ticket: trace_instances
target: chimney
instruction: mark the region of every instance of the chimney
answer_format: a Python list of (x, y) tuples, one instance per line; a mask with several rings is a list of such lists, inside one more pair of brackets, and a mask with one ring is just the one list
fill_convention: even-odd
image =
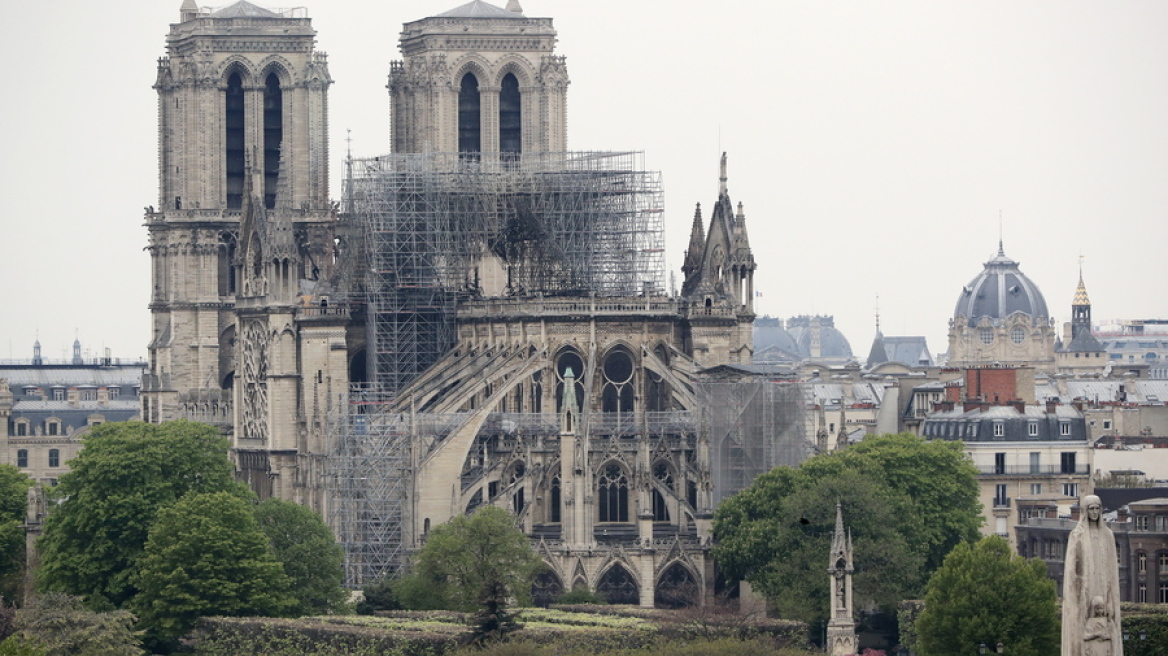
[(1070, 513), (1070, 518), (1075, 521), (1079, 521), (1080, 517), (1080, 507), (1077, 502), (1071, 506)]
[(1057, 411), (1058, 401), (1054, 399), (1047, 399), (1045, 403), (1045, 413), (1049, 415), (1056, 414)]

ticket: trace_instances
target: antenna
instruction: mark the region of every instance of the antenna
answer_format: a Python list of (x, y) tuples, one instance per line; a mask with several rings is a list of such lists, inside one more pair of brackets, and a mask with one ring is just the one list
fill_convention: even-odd
[(880, 320), (879, 299), (879, 295), (877, 292), (876, 296), (875, 315), (876, 331), (879, 335), (880, 331)]
[(1004, 255), (1003, 240), (1003, 227), (1002, 210), (999, 210), (999, 255)]

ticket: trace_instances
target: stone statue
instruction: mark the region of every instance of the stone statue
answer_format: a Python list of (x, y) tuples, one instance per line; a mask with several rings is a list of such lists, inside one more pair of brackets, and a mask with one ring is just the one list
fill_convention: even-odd
[(1120, 621), (1120, 594), (1117, 557), (1113, 533), (1103, 522), (1101, 502), (1099, 496), (1089, 495), (1080, 500), (1081, 515), (1079, 523), (1071, 532), (1066, 552), (1063, 591), (1061, 656), (1123, 656)]
[(38, 525), (43, 522), (46, 512), (44, 492), (42, 488), (38, 485), (34, 485), (29, 487), (27, 491), (26, 522), (27, 525)]

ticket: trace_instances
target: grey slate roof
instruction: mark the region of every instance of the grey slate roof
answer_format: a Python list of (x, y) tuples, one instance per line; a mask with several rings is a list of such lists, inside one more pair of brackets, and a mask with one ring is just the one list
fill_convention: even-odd
[(1105, 350), (1100, 342), (1091, 334), (1090, 330), (1077, 330), (1074, 335), (1070, 343), (1060, 350), (1066, 352), (1094, 353), (1101, 352)]
[(253, 4), (244, 0), (239, 1), (216, 11), (212, 13), (213, 18), (283, 18), (280, 14)]
[[(1053, 413), (1047, 413), (1044, 406), (1027, 405), (1021, 414), (1013, 406), (994, 406), (966, 411), (959, 405), (953, 411), (931, 413), (924, 421), (921, 431), (926, 438), (959, 439), (969, 442), (1025, 442), (1038, 441), (1083, 442), (1087, 440), (1086, 423), (1083, 415), (1072, 406), (1058, 405)], [(994, 424), (1001, 424), (1002, 435), (995, 435)], [(1068, 434), (1063, 434), (1062, 424), (1068, 425)], [(1036, 426), (1035, 435), (1030, 434), (1030, 425)]]
[(869, 368), (884, 362), (897, 362), (910, 366), (932, 366), (934, 363), (928, 348), (926, 338), (922, 336), (895, 336), (887, 337), (878, 332), (873, 342), (866, 365)]
[(1000, 245), (997, 255), (985, 264), (982, 272), (964, 287), (954, 309), (954, 318), (964, 317), (971, 326), (976, 325), (982, 317), (998, 320), (1006, 318), (1019, 311), (1032, 317), (1049, 317), (1046, 302), (1038, 286), (1020, 271), (1018, 263), (1007, 257)]
[(437, 15), (439, 17), (478, 18), (523, 18), (522, 14), (505, 9), (488, 3), (481, 0), (471, 0), (473, 1)]
[(140, 385), (145, 368), (145, 363), (138, 365), (123, 365), (111, 367), (96, 367), (50, 366), (11, 368), (0, 367), (0, 379), (8, 379), (10, 389), (19, 395), (21, 387), (30, 386), (49, 388), (54, 386), (67, 387), (87, 386), (100, 387), (118, 386), (128, 389)]
[(1090, 402), (1109, 403), (1116, 402), (1131, 403), (1141, 405), (1160, 405), (1168, 403), (1168, 380), (1150, 379), (1133, 379), (1127, 380), (1105, 379), (1078, 379), (1065, 381), (1068, 398), (1061, 398), (1057, 387), (1054, 383), (1036, 384), (1036, 399), (1042, 403), (1049, 399), (1057, 398), (1065, 402), (1076, 399), (1084, 399)]

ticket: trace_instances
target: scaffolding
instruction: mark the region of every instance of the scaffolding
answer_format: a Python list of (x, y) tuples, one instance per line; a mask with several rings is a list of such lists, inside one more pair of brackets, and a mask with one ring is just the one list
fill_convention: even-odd
[(409, 528), (408, 513), (412, 467), (411, 438), (407, 416), (382, 412), (391, 397), (375, 385), (353, 385), (347, 398), (336, 404), (330, 417), (327, 474), (330, 490), (328, 510), (329, 522), (345, 552), (345, 584), (355, 588), (394, 573), (406, 562)]
[[(499, 157), (482, 154), (432, 153), (396, 155), (347, 160), (344, 216), (349, 234), (360, 239), (358, 265), (349, 269), (348, 301), (364, 308), (366, 320), (366, 382), (354, 385), (331, 418), (328, 468), (330, 521), (346, 554), (346, 584), (355, 588), (393, 573), (405, 565), (413, 539), (410, 513), (415, 459), (448, 435), (465, 417), (457, 413), (406, 414), (389, 409), (396, 394), (455, 345), (457, 303), (483, 297), (662, 296), (665, 292), (663, 202), (659, 173), (644, 171), (640, 152), (578, 152)], [(523, 420), (543, 424), (548, 418), (537, 415)]]
[(758, 475), (778, 466), (797, 466), (811, 455), (811, 443), (806, 432), (804, 392), (800, 383), (768, 380), (745, 380), (729, 382), (705, 380), (698, 382), (695, 390), (702, 417), (703, 428), (709, 433), (711, 468), (715, 493), (715, 507), (723, 499), (749, 486)]
[[(367, 309), (368, 377), (391, 392), (399, 390), (444, 354), (456, 342), (455, 313), (458, 300), (488, 296), (628, 296), (665, 294), (663, 200), (659, 173), (644, 171), (640, 152), (576, 152), (517, 155), (502, 159), (485, 154), (432, 153), (393, 155), (347, 161), (346, 215), (364, 235), (367, 272), (363, 299)], [(486, 279), (495, 271), (502, 280), (495, 290)]]

